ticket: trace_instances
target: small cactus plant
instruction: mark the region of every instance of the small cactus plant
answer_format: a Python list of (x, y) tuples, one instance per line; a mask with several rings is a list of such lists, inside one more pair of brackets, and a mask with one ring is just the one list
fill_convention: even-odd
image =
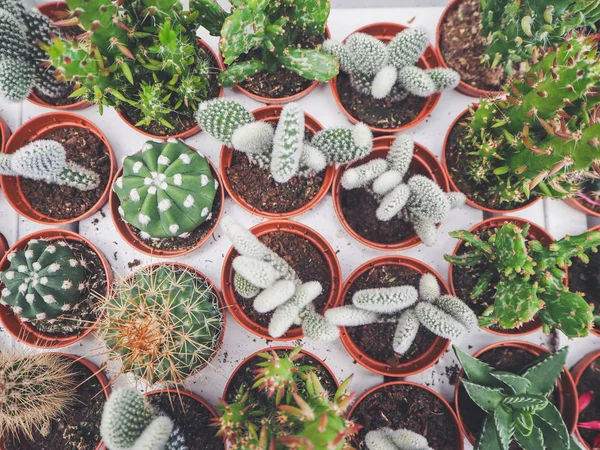
[(408, 170), (413, 156), (414, 142), (412, 138), (406, 135), (401, 135), (396, 138), (389, 151), (386, 159), (378, 158), (345, 171), (341, 181), (342, 187), (349, 190), (364, 187), (371, 186), (371, 190), (380, 203), (376, 213), (378, 221), (388, 221), (405, 211), (408, 218), (414, 226), (416, 232), (426, 246), (434, 246), (437, 241), (437, 225), (447, 218), (451, 209), (463, 206), (466, 197), (460, 193), (446, 193), (433, 181), (423, 175), (414, 175), (404, 184), (404, 179)]
[(427, 273), (421, 277), (418, 290), (411, 286), (398, 286), (386, 288), (376, 288), (357, 291), (352, 298), (352, 305), (348, 305), (330, 309), (325, 312), (325, 320), (332, 325), (348, 327), (366, 325), (381, 321), (398, 323), (393, 340), (393, 348), (396, 353), (404, 355), (411, 347), (421, 325), (440, 337), (448, 339), (457, 339), (467, 332), (477, 327), (477, 317), (463, 301), (450, 295), (441, 295), (438, 282), (434, 275)]
[(108, 450), (187, 450), (184, 436), (168, 417), (159, 414), (145, 399), (137, 390), (130, 388), (119, 388), (112, 393), (104, 407), (100, 429), (103, 440)]
[(407, 429), (402, 429), (394, 430), (384, 427), (379, 429), (368, 432), (365, 437), (365, 442), (368, 450), (432, 450), (428, 443), (427, 439), (423, 436)]
[(123, 175), (116, 180), (113, 188), (120, 201), (119, 212), (123, 220), (140, 231), (140, 236), (144, 239), (158, 239), (174, 237), (185, 237), (211, 217), (213, 204), (219, 185), (212, 173), (208, 160), (199, 153), (191, 149), (181, 141), (171, 140), (166, 143), (146, 142), (139, 153), (125, 158), (123, 162)]

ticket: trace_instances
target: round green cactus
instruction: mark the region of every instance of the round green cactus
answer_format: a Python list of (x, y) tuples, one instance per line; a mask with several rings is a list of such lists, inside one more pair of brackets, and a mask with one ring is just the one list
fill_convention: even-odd
[(123, 163), (123, 176), (118, 178), (113, 187), (121, 203), (119, 211), (124, 221), (140, 230), (142, 239), (154, 239), (169, 238), (175, 236), (184, 237), (210, 218), (212, 209), (218, 186), (217, 180), (213, 177), (208, 160), (199, 153), (192, 150), (182, 142), (174, 140), (166, 143), (147, 142), (140, 153), (126, 157)]

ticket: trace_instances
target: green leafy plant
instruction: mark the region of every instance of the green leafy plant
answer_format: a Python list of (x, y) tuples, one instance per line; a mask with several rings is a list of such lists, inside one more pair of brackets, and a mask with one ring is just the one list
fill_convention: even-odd
[[(215, 0), (190, 0), (190, 8), (199, 14), (199, 21), (212, 35), (221, 37), (220, 47), (227, 69), (219, 75), (220, 84), (224, 87), (231, 87), (260, 72), (276, 72), (282, 67), (305, 78), (322, 82), (327, 82), (338, 74), (339, 68), (336, 58), (319, 48), (302, 48), (298, 44), (301, 35), (318, 36), (324, 33), (330, 10), (330, 0), (285, 0), (274, 2), (267, 0), (231, 0), (232, 6), (230, 13), (226, 13)], [(239, 58), (253, 50), (259, 50), (261, 54), (260, 58), (245, 60)]]
[(543, 325), (544, 331), (549, 332), (551, 328), (556, 328), (570, 338), (586, 336), (593, 325), (594, 317), (590, 306), (579, 293), (570, 292), (564, 283), (565, 275), (564, 269), (570, 265), (573, 258), (577, 257), (586, 262), (590, 260), (585, 251), (597, 251), (600, 241), (600, 232), (587, 232), (577, 236), (567, 236), (546, 247), (539, 242), (528, 237), (529, 224), (521, 227), (509, 222), (494, 231), (487, 237), (465, 231), (457, 231), (450, 233), (452, 237), (463, 240), (469, 251), (455, 256), (445, 255), (445, 259), (459, 269), (484, 264), (485, 271), (471, 292), (471, 298), (477, 302), (488, 290), (493, 289), (493, 303), (486, 308), (479, 320), (481, 326), (498, 326), (504, 329), (518, 328), (538, 315)]

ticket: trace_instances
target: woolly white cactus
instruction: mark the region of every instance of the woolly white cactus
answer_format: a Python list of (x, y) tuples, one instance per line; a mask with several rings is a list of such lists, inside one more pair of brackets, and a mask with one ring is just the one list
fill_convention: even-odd
[(423, 436), (410, 430), (404, 429), (393, 430), (389, 428), (386, 427), (368, 432), (365, 437), (365, 442), (367, 446), (368, 450), (432, 450), (428, 443), (427, 439)]
[(422, 97), (427, 97), (436, 92), (436, 86), (428, 73), (424, 70), (416, 66), (407, 66), (398, 71), (398, 82), (406, 89), (413, 94)]
[(381, 68), (387, 65), (389, 56), (388, 50), (385, 44), (373, 36), (363, 33), (355, 33), (348, 37), (345, 47), (347, 52), (351, 57), (350, 67), (363, 74), (374, 76), (381, 70)]
[(296, 103), (289, 103), (283, 109), (278, 124), (273, 141), (273, 149), (271, 163), (271, 172), (276, 182), (283, 183), (287, 182), (298, 173), (304, 144), (305, 118), (304, 113)]
[(396, 35), (388, 45), (390, 63), (399, 70), (404, 67), (415, 65), (428, 46), (429, 42), (428, 34), (426, 30), (422, 28), (409, 28)]
[(440, 91), (456, 87), (460, 81), (460, 75), (453, 70), (446, 68), (436, 68), (432, 69), (428, 69), (426, 72), (434, 83), (436, 91)]
[(334, 128), (322, 130), (312, 138), (311, 145), (323, 153), (326, 159), (329, 164), (345, 164), (362, 158), (366, 156), (371, 152), (373, 144), (373, 136), (368, 126), (362, 123), (357, 123), (352, 129), (342, 128)]
[(365, 289), (357, 292), (353, 295), (352, 301), (355, 307), (368, 311), (389, 314), (403, 310), (417, 302), (418, 298), (418, 292), (413, 286), (398, 286), (397, 287)]
[(345, 171), (342, 177), (341, 183), (344, 188), (349, 190), (364, 186), (387, 171), (388, 165), (387, 161), (381, 158), (377, 158), (370, 161), (355, 168), (350, 168)]

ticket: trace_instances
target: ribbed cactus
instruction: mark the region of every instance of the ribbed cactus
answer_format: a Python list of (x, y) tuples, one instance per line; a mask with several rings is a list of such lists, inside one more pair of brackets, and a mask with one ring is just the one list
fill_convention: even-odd
[(137, 390), (130, 388), (119, 388), (113, 392), (104, 406), (100, 430), (104, 443), (108, 450), (187, 450), (184, 436), (168, 417), (159, 414), (145, 399)]
[(440, 288), (436, 278), (430, 273), (422, 275), (418, 291), (412, 286), (401, 286), (367, 289), (355, 292), (352, 298), (352, 304), (331, 309), (325, 312), (324, 317), (331, 325), (348, 327), (366, 325), (382, 321), (398, 323), (393, 340), (393, 348), (396, 353), (403, 354), (409, 350), (417, 334), (420, 324), (435, 334), (447, 339), (457, 339), (468, 331), (477, 327), (477, 317), (464, 302), (457, 298), (449, 295), (440, 295)]
[(218, 408), (223, 415), (213, 420), (219, 428), (218, 435), (226, 438), (232, 450), (282, 448), (342, 450), (348, 448), (347, 439), (360, 429), (345, 418), (344, 414), (355, 395), (346, 393), (351, 377), (344, 381), (332, 397), (332, 393), (325, 390), (314, 367), (302, 363), (299, 347), (288, 353), (278, 354), (274, 351), (259, 353), (260, 362), (255, 366), (256, 382), (252, 385), (242, 385), (233, 402), (227, 404), (224, 398)]
[(538, 316), (546, 332), (553, 328), (557, 328), (570, 338), (586, 336), (593, 325), (594, 318), (590, 307), (581, 294), (570, 292), (564, 283), (565, 275), (564, 269), (569, 266), (572, 259), (578, 256), (584, 263), (589, 260), (585, 252), (591, 250), (596, 251), (600, 243), (600, 232), (589, 232), (576, 236), (567, 236), (546, 247), (538, 241), (528, 237), (529, 225), (521, 227), (507, 221), (501, 228), (492, 231), (488, 238), (480, 233), (474, 234), (464, 231), (457, 231), (450, 233), (452, 237), (463, 240), (469, 251), (455, 256), (446, 255), (445, 259), (455, 266), (455, 270), (461, 267), (471, 267), (483, 263), (486, 269), (471, 293), (471, 300), (478, 301), (489, 288), (494, 290), (493, 301), (485, 310), (479, 320), (481, 326), (497, 326), (503, 329), (511, 329), (518, 328)]
[(283, 183), (288, 182), (291, 178), (297, 174), (300, 168), (300, 163), (304, 145), (305, 120), (304, 111), (295, 103), (290, 103), (284, 107), (281, 113), (273, 141), (273, 147), (271, 161), (271, 172), (276, 182)]
[(365, 437), (365, 442), (368, 450), (433, 450), (429, 447), (427, 439), (423, 436), (407, 429), (401, 429), (395, 430), (386, 427), (368, 432)]
[(598, 176), (600, 169), (598, 153), (600, 146), (600, 121), (597, 111), (600, 100), (598, 81), (600, 70), (600, 57), (597, 51), (597, 45), (593, 40), (578, 36), (569, 36), (565, 41), (545, 52), (536, 51), (523, 77), (513, 80), (505, 89), (507, 99), (484, 99), (476, 111), (472, 111), (464, 151), (479, 152), (478, 162), (467, 170), (473, 182), (487, 181), (504, 202), (523, 202), (531, 196), (559, 198), (572, 196), (579, 191), (581, 180)]
[(9, 176), (17, 176), (59, 185), (66, 185), (84, 191), (96, 189), (100, 182), (99, 176), (94, 172), (66, 159), (66, 151), (63, 145), (53, 140), (36, 140), (22, 147), (12, 154), (0, 154), (0, 175)]
[(0, 272), (0, 280), (4, 286), (0, 302), (3, 306), (9, 306), (12, 310), (22, 321), (41, 320), (46, 320), (50, 321), (59, 317), (67, 312), (77, 308), (81, 300), (80, 293), (84, 288), (84, 270), (81, 264), (65, 241), (49, 241), (32, 239), (28, 242), (26, 250), (11, 252), (7, 257), (10, 264), (6, 271)]
[(158, 239), (176, 236), (186, 236), (211, 217), (214, 200), (219, 186), (217, 181), (212, 174), (208, 159), (190, 148), (181, 141), (171, 140), (166, 143), (146, 142), (139, 153), (126, 157), (123, 162), (123, 175), (117, 179), (113, 187), (120, 201), (119, 212), (124, 221), (141, 231), (140, 236), (145, 239)]
[(101, 335), (110, 351), (111, 358), (121, 362), (123, 372), (130, 372), (151, 384), (157, 383), (180, 384), (189, 376), (201, 369), (211, 358), (218, 349), (223, 329), (223, 316), (216, 293), (207, 281), (186, 268), (168, 264), (161, 264), (140, 269), (128, 278), (121, 280), (114, 286), (112, 294), (98, 305), (103, 317), (100, 326)]

